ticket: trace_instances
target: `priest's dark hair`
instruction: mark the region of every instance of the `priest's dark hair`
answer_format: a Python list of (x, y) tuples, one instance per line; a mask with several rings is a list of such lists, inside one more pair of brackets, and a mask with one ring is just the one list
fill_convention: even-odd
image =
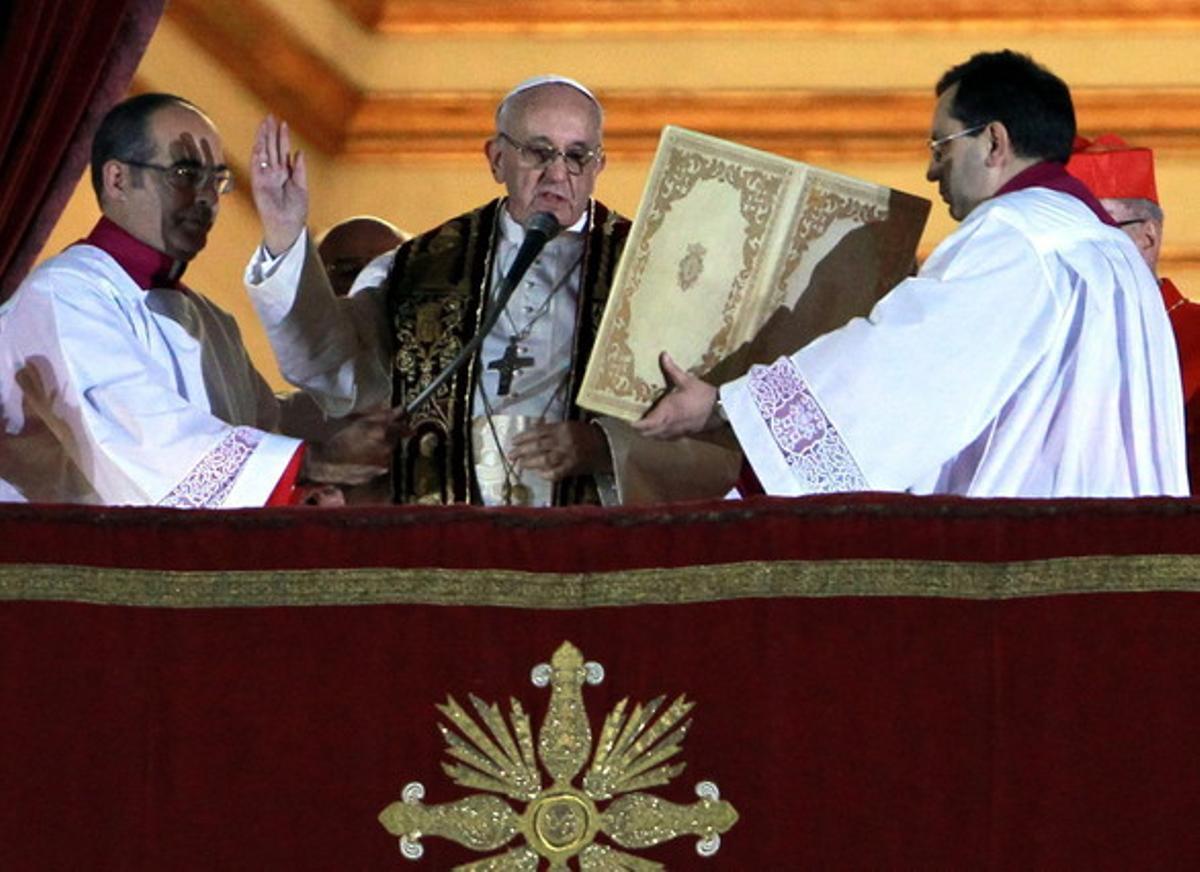
[(937, 83), (936, 93), (939, 97), (954, 85), (958, 85), (949, 114), (963, 123), (964, 128), (980, 127), (996, 120), (1004, 124), (1017, 156), (1066, 164), (1071, 154), (1076, 131), (1076, 120), (1069, 89), (1065, 82), (1025, 54), (1005, 50), (975, 54), (967, 61), (948, 70)]
[(149, 131), (149, 119), (157, 111), (170, 105), (180, 105), (202, 113), (200, 109), (188, 100), (173, 94), (155, 92), (138, 95), (127, 99), (114, 106), (103, 118), (92, 143), (90, 168), (91, 182), (98, 200), (100, 201), (103, 189), (103, 166), (110, 160), (149, 162), (154, 157), (155, 145)]

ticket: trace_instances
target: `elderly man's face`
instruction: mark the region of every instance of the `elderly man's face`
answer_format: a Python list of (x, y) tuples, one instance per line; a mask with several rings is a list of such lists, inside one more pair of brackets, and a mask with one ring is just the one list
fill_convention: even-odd
[(141, 184), (126, 188), (127, 200), (121, 204), (120, 223), (136, 237), (177, 260), (189, 261), (204, 248), (219, 208), (219, 196), (214, 172), (225, 169), (221, 140), (215, 129), (205, 117), (184, 106), (172, 105), (160, 109), (150, 117), (148, 129), (156, 150), (148, 162), (164, 169), (130, 167), (131, 173), (142, 174)]
[[(552, 212), (563, 227), (571, 226), (582, 216), (593, 193), (597, 176), (604, 166), (596, 107), (584, 94), (569, 86), (554, 84), (541, 86), (519, 96), (518, 111), (512, 112), (506, 122), (508, 128), (489, 141), (485, 149), (494, 179), (505, 185), (508, 194), (507, 209), (514, 220), (524, 224), (533, 213)], [(563, 157), (557, 154), (544, 166), (537, 166), (530, 147), (551, 149), (571, 155), (595, 154), (577, 175), (570, 172)]]
[(927, 172), (927, 180), (938, 183), (939, 193), (948, 206), (952, 217), (960, 221), (966, 218), (975, 207), (995, 193), (986, 165), (988, 144), (986, 128), (967, 133), (963, 122), (951, 116), (951, 108), (959, 84), (954, 84), (939, 97), (932, 122), (931, 140), (943, 142), (933, 148)]
[(1145, 201), (1105, 198), (1099, 201), (1113, 219), (1132, 240), (1152, 272), (1157, 273), (1157, 266), (1161, 251), (1162, 231), (1161, 225), (1151, 214)]

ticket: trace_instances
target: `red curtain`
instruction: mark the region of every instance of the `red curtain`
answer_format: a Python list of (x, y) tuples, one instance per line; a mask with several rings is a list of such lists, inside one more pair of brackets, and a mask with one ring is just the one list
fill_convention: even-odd
[(414, 780), (426, 785), (426, 805), (449, 805), (481, 791), (453, 783), (442, 764), (454, 762), (437, 725), (451, 723), (435, 706), (452, 696), (479, 719), (471, 694), (505, 711), (517, 699), (540, 735), (547, 730), (550, 690), (531, 683), (531, 671), (568, 639), (606, 675), (580, 692), (593, 741), (615, 708), (683, 694), (696, 704), (678, 760), (687, 770), (647, 793), (677, 804), (694, 803), (696, 783), (711, 779), (740, 816), (711, 860), (697, 857), (692, 836), (629, 852), (673, 870), (908, 869), (1200, 869), (1200, 766), (1200, 500), (969, 500), (866, 495), (606, 510), (428, 509), (258, 510), (219, 512), (0, 505), (0, 869), (444, 870), (494, 854), (426, 834), (424, 860), (409, 865), (376, 817)]
[(0, 302), (7, 297), (25, 276), (66, 204), (87, 163), (91, 139), (102, 115), (123, 95), (161, 15), (166, 0), (18, 0), (6, 9), (0, 30), (0, 69), (4, 69), (5, 87), (0, 90), (0, 167), (4, 181), (0, 188)]

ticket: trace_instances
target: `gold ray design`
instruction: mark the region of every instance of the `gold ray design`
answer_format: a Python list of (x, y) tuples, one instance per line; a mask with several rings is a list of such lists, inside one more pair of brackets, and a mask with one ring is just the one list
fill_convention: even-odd
[(514, 699), (510, 701), (513, 729), (511, 733), (495, 704), (489, 706), (471, 694), (470, 700), (500, 747), (487, 736), (453, 698), (437, 708), (463, 732), (466, 740), (443, 725), (439, 727), (447, 743), (449, 754), (466, 765), (443, 764), (443, 769), (458, 785), (505, 794), (514, 799), (533, 800), (541, 790), (541, 777), (534, 760), (530, 724), (519, 702)]
[[(541, 664), (531, 673), (535, 686), (551, 686), (550, 702), (535, 745), (529, 718), (518, 699), (511, 699), (507, 721), (498, 706), (469, 696), (474, 716), (451, 696), (438, 709), (451, 725), (439, 724), (451, 762), (443, 762), (443, 770), (459, 786), (484, 791), (447, 804), (424, 805), (424, 786), (414, 781), (378, 817), (385, 828), (400, 839), (401, 854), (414, 861), (423, 855), (422, 837), (443, 837), (476, 851), (497, 851), (522, 835), (525, 843), (456, 868), (468, 872), (525, 872), (545, 868), (553, 872), (577, 868), (583, 872), (651, 872), (665, 867), (620, 850), (646, 848), (686, 835), (697, 836), (696, 851), (705, 858), (716, 853), (723, 835), (739, 820), (731, 803), (721, 800), (716, 785), (708, 781), (696, 785), (697, 801), (689, 805), (674, 803), (643, 791), (669, 783), (685, 769), (684, 762), (671, 762), (681, 754), (694, 704), (680, 695), (663, 711), (664, 696), (630, 708), (628, 699), (622, 699), (606, 717), (595, 747), (583, 696), (584, 684), (599, 684), (605, 676), (600, 664), (586, 661), (576, 646), (564, 641), (547, 664)], [(591, 755), (591, 764), (579, 788), (574, 784)], [(526, 804), (519, 811), (500, 797)], [(544, 788), (541, 769), (553, 782)], [(595, 841), (601, 834), (614, 844)], [(596, 804), (611, 800), (603, 810)]]

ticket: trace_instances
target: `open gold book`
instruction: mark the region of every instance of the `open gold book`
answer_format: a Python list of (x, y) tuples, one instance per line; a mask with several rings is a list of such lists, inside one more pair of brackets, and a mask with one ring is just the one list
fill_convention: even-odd
[(913, 270), (915, 253), (931, 204), (925, 199), (695, 132), (668, 125), (663, 134), (600, 327), (578, 401), (585, 408), (629, 421), (641, 417), (665, 388), (657, 354), (666, 349), (679, 364), (717, 384), (742, 375), (753, 363), (768, 362), (867, 312), (881, 296)]

